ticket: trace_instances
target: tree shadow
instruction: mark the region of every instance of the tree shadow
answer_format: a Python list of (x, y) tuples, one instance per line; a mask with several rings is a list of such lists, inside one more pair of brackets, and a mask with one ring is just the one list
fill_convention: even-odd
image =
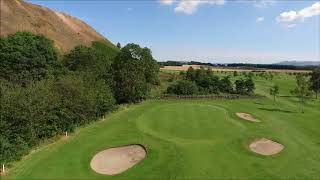
[(264, 103), (256, 102), (254, 102), (254, 104), (261, 105), (266, 105)]
[(277, 108), (258, 108), (258, 109), (266, 111), (275, 112), (292, 113), (294, 113), (294, 111), (284, 110)]

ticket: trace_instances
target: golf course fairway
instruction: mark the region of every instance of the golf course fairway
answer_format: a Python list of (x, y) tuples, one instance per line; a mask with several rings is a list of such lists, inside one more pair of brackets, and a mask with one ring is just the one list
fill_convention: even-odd
[[(8, 174), (4, 177), (10, 179), (138, 179), (228, 179), (232, 178), (243, 179), (298, 178), (305, 178), (310, 179), (320, 177), (320, 132), (318, 128), (320, 124), (320, 112), (315, 108), (320, 105), (318, 101), (309, 101), (305, 108), (305, 113), (300, 113), (290, 100), (277, 102), (286, 108), (276, 108), (272, 100), (265, 98), (261, 99), (239, 100), (182, 100), (148, 101), (128, 107), (108, 115), (106, 119), (79, 129), (68, 138), (61, 139), (55, 143), (40, 148), (13, 165)], [(91, 169), (90, 162), (94, 155), (102, 150), (128, 144), (141, 144), (146, 148), (147, 154), (143, 160), (123, 173), (115, 175), (101, 175)], [(280, 153), (270, 156), (263, 156), (251, 151), (249, 147), (250, 143), (259, 138), (267, 138), (282, 144), (284, 148)], [(248, 112), (261, 120), (260, 124), (246, 121), (236, 116), (236, 112)]]

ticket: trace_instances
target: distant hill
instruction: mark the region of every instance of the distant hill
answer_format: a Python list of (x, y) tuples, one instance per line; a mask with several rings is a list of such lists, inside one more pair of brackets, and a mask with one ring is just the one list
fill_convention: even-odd
[(298, 66), (316, 66), (320, 65), (320, 61), (281, 61), (283, 62), (275, 63), (275, 65), (283, 65)]
[(84, 22), (74, 17), (68, 15), (64, 13), (54, 11), (42, 6), (36, 5), (20, 0), (1, 0), (1, 16), (0, 36), (5, 36), (12, 33), (19, 31), (29, 31), (37, 34), (41, 34), (45, 35), (54, 41), (56, 46), (59, 51), (63, 52), (67, 51), (71, 49), (77, 45), (90, 45), (92, 41), (102, 41), (108, 44), (113, 47), (115, 46), (107, 39), (103, 36), (97, 32), (90, 26)]

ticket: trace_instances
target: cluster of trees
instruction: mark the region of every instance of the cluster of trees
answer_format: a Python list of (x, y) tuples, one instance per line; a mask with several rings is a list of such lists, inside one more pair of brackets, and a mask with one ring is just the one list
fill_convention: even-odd
[[(300, 105), (301, 112), (304, 112), (303, 106), (306, 100), (312, 95), (312, 90), (315, 94), (317, 100), (318, 98), (318, 94), (320, 91), (320, 67), (318, 67), (313, 70), (311, 74), (297, 73), (296, 76), (296, 86), (292, 91), (291, 89), (291, 93), (297, 97), (298, 97)], [(280, 89), (278, 85), (273, 85), (270, 89), (269, 95), (273, 96), (274, 101), (275, 101)]]
[(311, 72), (311, 77), (307, 76), (303, 74), (297, 74), (296, 77), (296, 87), (290, 92), (293, 94), (297, 96), (299, 100), (300, 104), (300, 108), (302, 113), (304, 113), (304, 111), (303, 106), (308, 97), (312, 94), (312, 91), (314, 91), (316, 95), (316, 99), (318, 98), (318, 94), (320, 91), (320, 67), (315, 69), (314, 69), (312, 73)]
[(170, 85), (167, 89), (168, 94), (186, 95), (199, 94), (207, 94), (230, 93), (235, 93), (243, 95), (249, 95), (253, 94), (255, 87), (254, 83), (251, 77), (248, 77), (244, 79), (240, 79), (235, 82), (235, 88), (228, 75), (220, 79), (219, 76), (214, 75), (211, 69), (207, 69), (201, 68), (196, 70), (191, 67), (185, 72), (187, 73), (182, 73), (183, 79), (178, 81), (174, 84)]
[(37, 35), (27, 32), (19, 32), (0, 39), (0, 132), (0, 163), (7, 163), (17, 160), (35, 146), (45, 139), (59, 135), (67, 131), (72, 131), (77, 127), (95, 120), (105, 115), (105, 113), (113, 110), (118, 103), (133, 103), (138, 102), (146, 98), (150, 85), (159, 83), (158, 76), (159, 69), (148, 48), (143, 48), (135, 44), (129, 44), (120, 49), (101, 42), (93, 42), (91, 47), (78, 46), (62, 56), (57, 52), (51, 40), (42, 35)]

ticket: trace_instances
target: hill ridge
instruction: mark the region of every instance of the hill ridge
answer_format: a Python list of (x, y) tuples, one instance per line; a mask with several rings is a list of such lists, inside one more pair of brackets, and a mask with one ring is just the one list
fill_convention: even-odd
[(63, 12), (54, 11), (49, 8), (23, 1), (24, 0), (1, 0), (1, 19), (0, 36), (6, 36), (9, 34), (14, 33), (20, 31), (29, 31), (37, 34), (41, 34), (45, 35), (54, 41), (57, 48), (60, 52), (65, 52), (71, 49), (75, 46), (80, 45), (90, 46), (92, 41), (101, 41), (113, 47), (116, 47), (111, 42), (89, 25), (85, 22), (77, 18), (67, 14)]

